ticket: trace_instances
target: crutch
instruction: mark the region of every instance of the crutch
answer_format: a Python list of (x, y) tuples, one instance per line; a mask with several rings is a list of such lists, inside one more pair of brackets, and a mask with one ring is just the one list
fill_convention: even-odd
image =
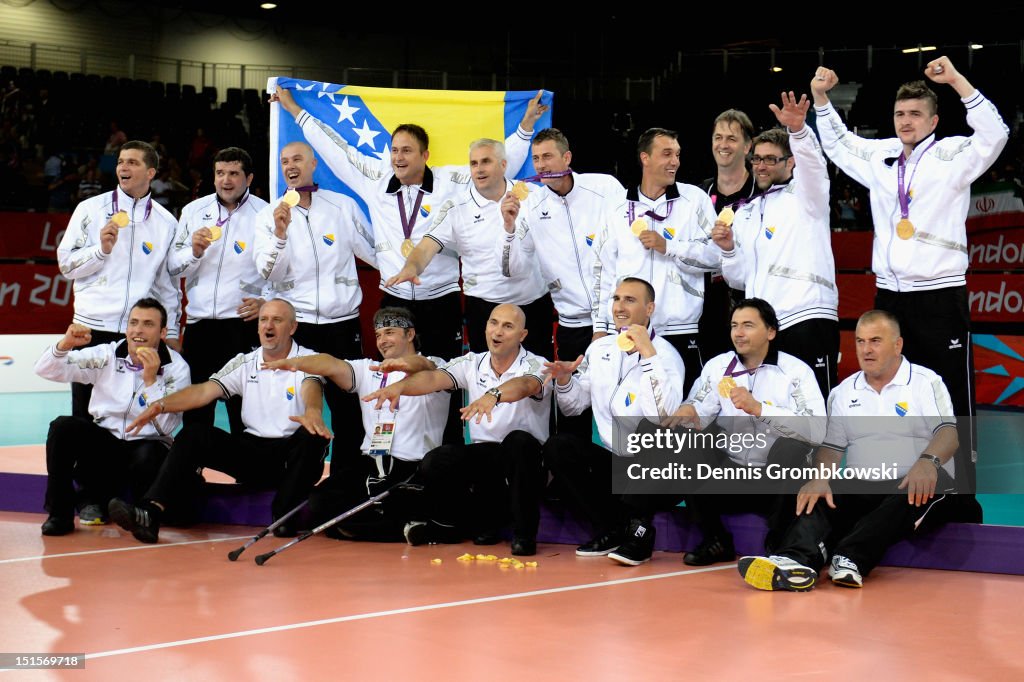
[(327, 529), (365, 509), (378, 503), (385, 498), (392, 492), (399, 489), (409, 489), (422, 490), (422, 485), (411, 483), (407, 481), (398, 483), (386, 490), (370, 498), (353, 508), (325, 522), (313, 529), (304, 532), (284, 545), (264, 554), (258, 555), (255, 559), (256, 565), (262, 565), (272, 557), (281, 552)]
[(270, 525), (251, 538), (242, 546), (228, 553), (228, 557), (230, 561), (236, 561), (239, 556), (248, 548), (271, 532), (302, 509), (308, 504), (308, 498), (286, 514), (275, 521)]

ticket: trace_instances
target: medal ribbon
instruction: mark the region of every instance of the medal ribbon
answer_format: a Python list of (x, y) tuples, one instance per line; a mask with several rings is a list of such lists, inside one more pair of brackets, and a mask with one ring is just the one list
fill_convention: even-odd
[(543, 179), (550, 179), (564, 177), (570, 175), (574, 172), (571, 168), (564, 171), (554, 172), (543, 172), (536, 175), (520, 179), (524, 182), (538, 182)]
[(912, 174), (905, 188), (904, 184), (906, 161), (906, 155), (904, 150), (898, 158), (898, 197), (902, 219), (907, 219), (909, 214), (909, 206), (910, 200), (909, 193), (914, 177), (919, 166), (921, 158), (938, 140), (934, 139), (921, 154)]
[[(148, 198), (146, 204), (144, 216), (144, 222), (149, 219), (152, 207), (152, 198)], [(119, 212), (119, 206), (117, 189), (112, 191), (113, 201), (113, 213)], [(131, 216), (132, 220), (135, 217)]]
[(722, 377), (734, 377), (741, 376), (745, 374), (753, 375), (757, 370), (759, 368), (750, 369), (742, 368), (738, 371), (734, 371), (734, 369), (739, 362), (739, 357), (735, 356), (731, 361)]
[(418, 192), (412, 211), (412, 219), (410, 221), (406, 212), (405, 203), (400, 191), (395, 194), (398, 203), (403, 231), (405, 239), (410, 240), (422, 202), (424, 193), (421, 188)]
[[(245, 194), (234, 209), (229, 211), (226, 217), (218, 220), (216, 224), (217, 227), (221, 227), (229, 221), (235, 212), (241, 208), (243, 204), (247, 201), (250, 195), (247, 189)], [(218, 214), (220, 210), (218, 201)]]

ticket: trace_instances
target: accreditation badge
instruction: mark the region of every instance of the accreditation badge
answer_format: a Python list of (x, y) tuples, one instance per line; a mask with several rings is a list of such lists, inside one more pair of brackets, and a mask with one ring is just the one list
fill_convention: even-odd
[(368, 454), (372, 456), (383, 456), (390, 455), (396, 427), (396, 416), (392, 416), (390, 420), (378, 420), (375, 425), (371, 438)]

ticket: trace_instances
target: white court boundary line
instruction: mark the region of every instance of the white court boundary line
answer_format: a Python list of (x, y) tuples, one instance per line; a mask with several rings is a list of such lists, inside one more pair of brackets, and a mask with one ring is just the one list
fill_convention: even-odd
[(553, 588), (470, 599), (337, 617), (270, 627), (220, 634), (95, 653), (85, 653), (86, 664), (90, 660), (115, 656), (159, 650), (209, 642), (316, 627), (326, 625), (444, 609), (583, 590), (635, 583), (736, 568), (736, 562), (727, 565), (696, 569), (691, 569), (660, 574)]
[(136, 546), (91, 550), (76, 552), (4, 559), (0, 560), (0, 565), (21, 562), (100, 554), (163, 548), (231, 540), (249, 540), (253, 535), (231, 536), (198, 540), (150, 544), (143, 544)]

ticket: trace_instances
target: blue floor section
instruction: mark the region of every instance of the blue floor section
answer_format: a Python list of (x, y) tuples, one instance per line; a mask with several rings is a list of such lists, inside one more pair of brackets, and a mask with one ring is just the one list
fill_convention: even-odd
[[(1020, 455), (1024, 441), (1024, 415), (1010, 415), (1005, 418), (991, 418), (990, 415), (1006, 415), (1006, 413), (983, 411), (981, 415), (989, 418), (980, 419), (979, 450), (982, 455), (977, 471), (979, 488), (989, 490), (1024, 490), (1024, 459)], [(49, 422), (57, 416), (70, 413), (70, 393), (0, 394), (0, 446), (44, 444)], [(978, 498), (982, 505), (986, 524), (1024, 526), (1024, 494), (979, 494)], [(223, 402), (218, 402), (215, 422), (218, 427), (228, 430), (227, 414)], [(325, 408), (324, 421), (330, 425), (329, 411)]]

